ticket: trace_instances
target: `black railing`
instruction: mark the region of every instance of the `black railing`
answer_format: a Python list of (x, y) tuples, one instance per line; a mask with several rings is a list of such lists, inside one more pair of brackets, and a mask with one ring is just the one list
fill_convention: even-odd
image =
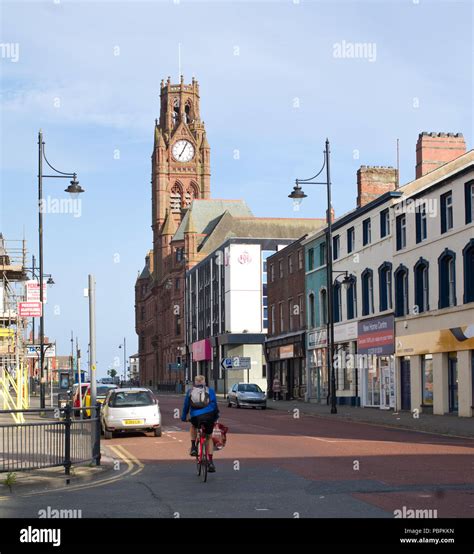
[(0, 472), (24, 471), (49, 467), (64, 466), (66, 475), (70, 474), (71, 465), (91, 461), (100, 466), (100, 407), (74, 408), (74, 411), (82, 411), (85, 415), (90, 414), (90, 418), (72, 418), (72, 409), (70, 405), (66, 405), (63, 409), (58, 409), (0, 410), (0, 415), (9, 414), (23, 414), (26, 423), (0, 423)]

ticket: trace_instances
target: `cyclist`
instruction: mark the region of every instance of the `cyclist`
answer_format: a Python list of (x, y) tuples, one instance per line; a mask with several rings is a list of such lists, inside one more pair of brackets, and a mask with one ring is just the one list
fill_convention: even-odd
[(191, 445), (190, 456), (197, 456), (198, 452), (196, 444), (197, 433), (197, 429), (204, 425), (206, 437), (206, 448), (209, 460), (208, 471), (212, 473), (216, 471), (213, 459), (213, 446), (212, 435), (214, 424), (217, 420), (219, 416), (219, 411), (216, 396), (214, 389), (206, 386), (205, 377), (202, 375), (197, 375), (194, 380), (194, 386), (186, 393), (181, 420), (185, 422), (189, 411), (191, 426), (190, 430), (191, 440)]

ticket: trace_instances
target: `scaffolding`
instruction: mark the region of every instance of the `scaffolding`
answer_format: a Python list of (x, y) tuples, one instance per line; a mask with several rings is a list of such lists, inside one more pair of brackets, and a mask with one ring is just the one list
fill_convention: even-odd
[[(29, 378), (27, 361), (25, 355), (26, 350), (25, 331), (25, 320), (18, 315), (18, 302), (24, 301), (25, 293), (26, 269), (26, 248), (25, 241), (6, 241), (0, 232), (0, 396), (4, 410), (29, 409)], [(16, 423), (23, 423), (25, 417), (21, 414), (11, 414)]]

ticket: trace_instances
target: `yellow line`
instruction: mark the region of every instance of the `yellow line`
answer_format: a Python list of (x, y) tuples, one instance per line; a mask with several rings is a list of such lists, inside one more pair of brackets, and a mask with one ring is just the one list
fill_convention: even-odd
[[(134, 466), (131, 460), (126, 458), (123, 453), (118, 450), (117, 446), (108, 446), (117, 456), (127, 464), (127, 469), (122, 473), (116, 476), (99, 480), (93, 483), (87, 484), (68, 485), (60, 488), (43, 491), (38, 491), (30, 493), (17, 495), (21, 497), (27, 497), (64, 491), (73, 491), (87, 489), (109, 484), (122, 478), (126, 475), (130, 473), (133, 475), (139, 471), (131, 473), (134, 468)], [(0, 500), (6, 500), (11, 497), (5, 496), (0, 498)], [(138, 470), (141, 471), (143, 467)]]
[(138, 469), (134, 471), (131, 475), (134, 475), (142, 471), (145, 467), (143, 463), (137, 458), (128, 451), (124, 446), (120, 445), (116, 445), (115, 448), (117, 449), (121, 449), (126, 456), (128, 456), (128, 459), (133, 461), (138, 467)]

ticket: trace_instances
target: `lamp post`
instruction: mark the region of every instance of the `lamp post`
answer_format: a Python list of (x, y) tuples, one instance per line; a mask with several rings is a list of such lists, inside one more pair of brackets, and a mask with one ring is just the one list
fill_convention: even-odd
[[(330, 376), (331, 404), (331, 414), (337, 414), (336, 393), (336, 381), (333, 355), (334, 347), (334, 328), (333, 305), (333, 270), (332, 247), (332, 213), (331, 190), (330, 165), (330, 149), (329, 140), (326, 139), (325, 145), (323, 166), (317, 174), (307, 179), (296, 179), (296, 183), (293, 190), (288, 196), (294, 200), (298, 204), (307, 196), (302, 189), (300, 184), (307, 184), (322, 185), (326, 186), (327, 194), (327, 220), (326, 245), (327, 258), (326, 262), (327, 276), (328, 298), (327, 304), (328, 308), (328, 371)], [(326, 181), (314, 181), (322, 172), (326, 168)]]
[(189, 378), (189, 352), (188, 329), (188, 319), (187, 300), (187, 279), (186, 275), (188, 259), (184, 253), (181, 261), (184, 265), (184, 271), (183, 308), (184, 332), (185, 359), (184, 369), (185, 379), (185, 387), (187, 383)]
[(124, 377), (124, 383), (126, 380), (126, 339), (125, 336), (123, 340), (123, 344), (119, 345), (119, 349), (121, 349), (123, 347), (124, 367), (123, 373)]
[[(68, 173), (62, 172), (56, 169), (50, 164), (45, 155), (45, 144), (41, 129), (38, 134), (38, 212), (39, 218), (38, 222), (39, 234), (39, 278), (41, 311), (40, 322), (40, 407), (45, 409), (44, 361), (45, 357), (44, 346), (44, 320), (43, 297), (43, 217), (43, 178), (64, 178), (71, 179), (70, 184), (64, 191), (75, 195), (84, 192), (77, 179), (77, 173)], [(51, 175), (43, 175), (43, 160), (54, 173)]]

